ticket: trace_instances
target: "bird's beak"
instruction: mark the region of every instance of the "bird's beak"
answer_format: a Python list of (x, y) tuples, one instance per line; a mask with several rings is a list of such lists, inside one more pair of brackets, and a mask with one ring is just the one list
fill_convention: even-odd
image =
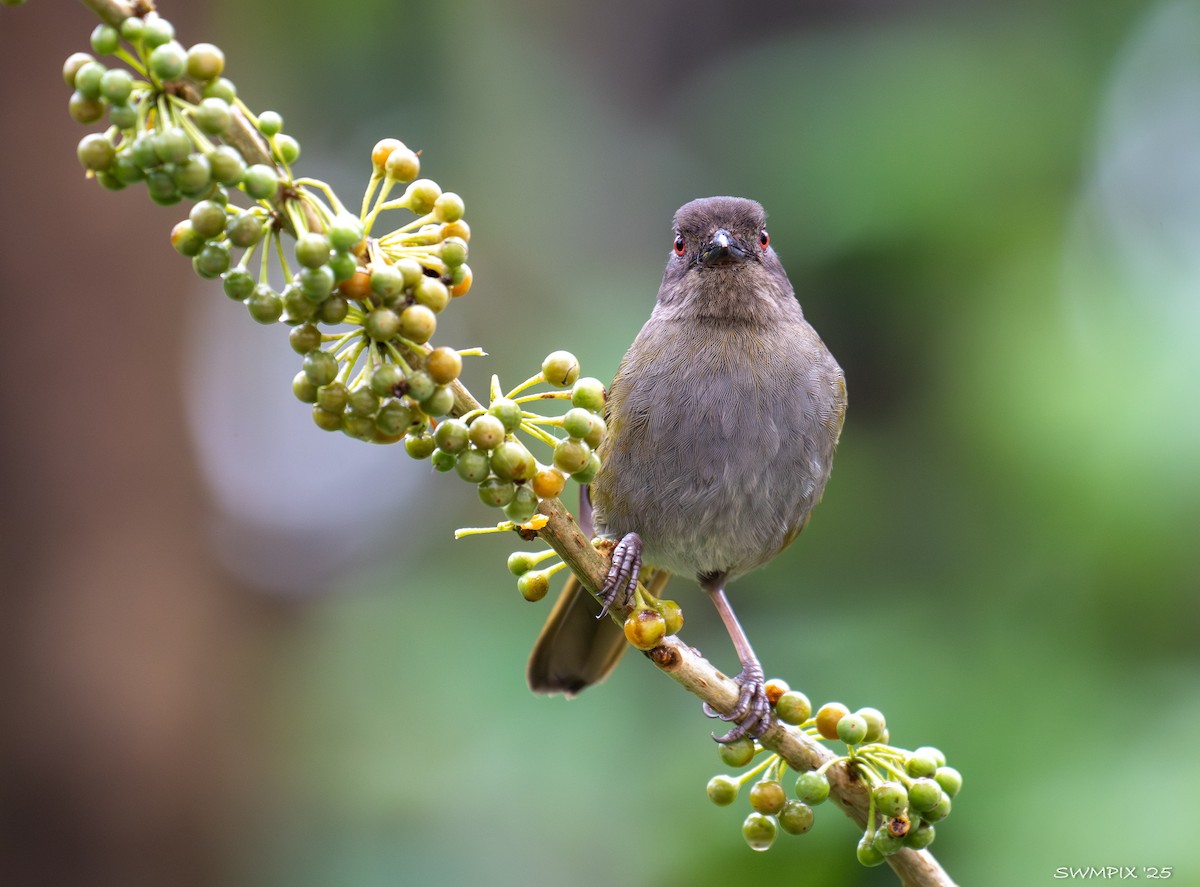
[(724, 228), (718, 228), (714, 233), (711, 240), (702, 247), (699, 254), (700, 262), (705, 265), (713, 265), (731, 262), (743, 258), (745, 253)]

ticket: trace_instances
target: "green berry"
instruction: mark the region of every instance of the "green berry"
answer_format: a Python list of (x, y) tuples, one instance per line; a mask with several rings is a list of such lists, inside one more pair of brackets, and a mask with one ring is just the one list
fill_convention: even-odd
[(345, 409), (349, 396), (349, 392), (347, 388), (342, 382), (335, 380), (319, 387), (317, 403), (324, 410), (334, 413), (342, 413)]
[(873, 790), (876, 809), (883, 815), (890, 818), (900, 815), (908, 806), (908, 793), (900, 783), (888, 781), (877, 785)]
[(936, 805), (929, 809), (921, 812), (921, 818), (926, 821), (931, 823), (935, 823), (945, 818), (950, 814), (952, 806), (952, 802), (949, 796), (943, 792), (939, 797)]
[(477, 417), (471, 422), (469, 432), (471, 442), (481, 450), (490, 450), (498, 446), (505, 438), (506, 430), (501, 420), (490, 414), (484, 414)]
[(348, 315), (349, 307), (348, 301), (335, 293), (319, 305), (319, 317), (321, 322), (331, 325), (336, 325), (342, 323)]
[(420, 402), (422, 408), (428, 415), (436, 418), (448, 415), (453, 409), (455, 404), (454, 393), (447, 386), (437, 386), (432, 394)]
[[(303, 355), (320, 348), (322, 341), (322, 334), (319, 328), (311, 323), (306, 323), (293, 329), (289, 332), (289, 344), (296, 353)], [(228, 280), (228, 273), (225, 280)]]
[(90, 124), (100, 120), (104, 112), (104, 104), (97, 98), (89, 98), (76, 90), (69, 99), (68, 112), (72, 119), (81, 124)]
[[(667, 636), (677, 634), (682, 629), (684, 621), (682, 610), (674, 600), (660, 599), (654, 607), (663, 617), (665, 624), (665, 632)], [(722, 748), (727, 747), (722, 744)]]
[(412, 409), (401, 400), (393, 399), (386, 402), (382, 407), (376, 417), (376, 425), (380, 432), (388, 436), (394, 436), (403, 432), (413, 423), (414, 417)]
[(489, 460), (486, 452), (478, 449), (468, 449), (459, 453), (456, 465), (456, 471), (463, 480), (473, 483), (480, 483), (488, 476), (490, 469)]
[(228, 237), (233, 245), (242, 248), (253, 246), (263, 237), (263, 219), (251, 210), (242, 210), (233, 215), (227, 222), (226, 229)]
[(211, 184), (211, 167), (206, 156), (197, 153), (188, 157), (184, 163), (177, 165), (172, 176), (173, 181), (182, 193), (189, 196), (197, 196), (208, 191)]
[(421, 179), (411, 182), (402, 198), (410, 210), (418, 215), (424, 215), (431, 212), (435, 202), (442, 192), (438, 184), (428, 179)]
[(955, 768), (948, 766), (944, 766), (937, 768), (933, 777), (948, 797), (952, 798), (958, 794), (962, 786), (962, 776)]
[(528, 485), (518, 485), (510, 502), (503, 509), (506, 517), (516, 523), (525, 523), (535, 514), (538, 504), (538, 498)]
[(752, 786), (749, 795), (751, 807), (758, 812), (769, 815), (778, 814), (783, 808), (786, 802), (786, 794), (782, 786), (778, 781), (770, 780), (760, 780)]
[(777, 825), (775, 819), (757, 812), (751, 812), (744, 821), (742, 829), (743, 836), (748, 846), (754, 851), (767, 851), (772, 845), (777, 835)]
[(212, 178), (223, 185), (233, 186), (240, 182), (246, 170), (246, 165), (240, 154), (230, 146), (222, 145), (214, 149), (208, 156), (211, 170)]
[(352, 253), (333, 251), (329, 259), (329, 266), (333, 272), (335, 281), (340, 283), (352, 277), (358, 269), (358, 260)]
[(197, 235), (206, 240), (214, 238), (225, 231), (227, 220), (227, 214), (224, 206), (212, 200), (206, 200), (195, 203), (189, 214), (189, 219)]
[(419, 174), (420, 164), (418, 156), (411, 150), (401, 145), (387, 154), (384, 164), (384, 170), (388, 178), (398, 182), (411, 182)]
[(884, 863), (884, 857), (882, 853), (874, 847), (873, 840), (873, 834), (868, 834), (861, 838), (857, 846), (856, 855), (859, 862), (866, 867), (873, 867)]
[(593, 451), (589, 454), (587, 462), (583, 468), (575, 472), (570, 475), (572, 479), (581, 484), (586, 484), (591, 482), (595, 477), (601, 466), (601, 461), (597, 453)]
[(182, 220), (173, 227), (170, 237), (173, 247), (182, 255), (188, 257), (195, 257), (203, 247), (205, 241), (195, 231), (192, 224), (189, 220)]
[(788, 800), (778, 815), (779, 826), (787, 833), (795, 835), (805, 834), (812, 828), (814, 821), (814, 813), (812, 808), (802, 802), (794, 800)]
[(521, 482), (532, 479), (537, 470), (536, 460), (523, 443), (515, 440), (502, 440), (493, 450), (490, 458), (493, 472), (502, 479)]
[(152, 200), (162, 205), (171, 205), (180, 201), (181, 195), (171, 174), (161, 169), (155, 169), (147, 174), (146, 179), (147, 190)]
[(94, 57), (85, 52), (74, 52), (64, 62), (62, 73), (63, 79), (66, 85), (71, 88), (76, 88), (75, 79), (82, 66), (95, 61)]
[(211, 135), (220, 135), (228, 129), (232, 121), (232, 115), (229, 104), (222, 99), (214, 97), (202, 98), (193, 111), (193, 118), (202, 131)]
[(363, 225), (358, 218), (349, 213), (341, 213), (333, 220), (328, 231), (329, 242), (333, 249), (341, 251), (350, 251), (361, 242), (364, 236)]
[(487, 412), (501, 421), (507, 433), (515, 433), (519, 426), (522, 418), (521, 405), (508, 398), (498, 398), (491, 403)]
[[(146, 47), (151, 49), (166, 44), (175, 37), (175, 29), (171, 23), (156, 13), (151, 13), (143, 18), (143, 28), (141, 38), (144, 42)], [(128, 34), (122, 34), (128, 39)]]
[[(370, 383), (371, 391), (381, 397), (393, 396), (397, 393), (404, 381), (404, 372), (396, 363), (384, 363), (372, 372)], [(439, 442), (439, 446), (443, 445)]]
[(527, 601), (535, 602), (544, 598), (549, 589), (549, 578), (544, 571), (530, 571), (521, 576), (517, 581), (518, 590)]
[(469, 443), (469, 431), (465, 422), (456, 418), (449, 418), (439, 423), (434, 433), (435, 440), (439, 448), (452, 454), (456, 454), (466, 449)]
[(145, 174), (134, 161), (129, 151), (125, 151), (118, 154), (111, 169), (112, 173), (124, 183), (131, 184), (141, 181), (145, 178)]
[(602, 417), (593, 413), (588, 413), (591, 417), (591, 427), (587, 434), (583, 437), (584, 442), (594, 450), (600, 445), (607, 433), (607, 425)]
[(213, 97), (220, 98), (232, 104), (237, 95), (236, 87), (233, 82), (223, 77), (219, 77), (203, 85), (202, 94), (203, 97)]
[(136, 137), (130, 146), (129, 151), (130, 156), (140, 169), (148, 171), (161, 165), (161, 161), (157, 152), (157, 136), (149, 134), (143, 134)]
[(160, 163), (172, 163), (177, 164), (185, 162), (191, 154), (192, 148), (192, 143), (190, 138), (184, 130), (178, 127), (171, 127), (155, 133), (152, 137), (154, 151)]
[(431, 435), (423, 429), (417, 433), (410, 432), (405, 438), (404, 443), (406, 451), (412, 458), (419, 460), (429, 458), (436, 447)]
[(110, 105), (109, 110), (109, 117), (111, 124), (121, 130), (130, 131), (137, 125), (137, 113), (136, 109), (126, 104), (115, 103)]
[(528, 552), (520, 551), (511, 553), (507, 560), (507, 567), (512, 574), (519, 577), (535, 567), (536, 562)]
[(448, 237), (442, 242), (439, 253), (442, 260), (448, 267), (455, 267), (460, 266), (468, 259), (468, 246), (466, 241), (458, 237)]
[(515, 485), (510, 481), (506, 481), (496, 477), (489, 477), (478, 485), (479, 499), (486, 505), (493, 507), (502, 507), (512, 501), (515, 491)]
[(258, 128), (265, 136), (270, 137), (274, 136), (283, 130), (283, 119), (279, 113), (271, 110), (268, 110), (261, 113), (258, 118)]
[(242, 184), (247, 194), (255, 200), (267, 200), (274, 196), (280, 184), (274, 168), (264, 164), (255, 164), (248, 167), (242, 177)]
[(755, 752), (755, 741), (749, 737), (743, 737), (732, 742), (718, 745), (719, 754), (723, 762), (730, 767), (739, 768), (746, 766), (753, 759)]
[(343, 417), (341, 413), (331, 413), (317, 406), (313, 406), (312, 417), (315, 424), (324, 431), (337, 431), (342, 429), (342, 421)]
[(404, 289), (404, 278), (400, 269), (393, 265), (384, 263), (373, 263), (370, 272), (370, 282), (372, 291), (385, 300), (391, 300), (398, 296)]
[(145, 28), (144, 21), (138, 17), (130, 17), (123, 20), (119, 27), (120, 35), (129, 42), (135, 44), (143, 40)]
[(559, 442), (555, 447), (553, 457), (553, 464), (566, 474), (573, 474), (579, 471), (585, 467), (591, 454), (590, 448), (580, 440), (568, 439)]
[(794, 725), (802, 724), (810, 718), (812, 714), (811, 704), (807, 696), (800, 691), (788, 690), (778, 700), (775, 706), (776, 714), (781, 721)]
[(923, 777), (914, 780), (908, 789), (909, 803), (913, 809), (923, 814), (935, 808), (944, 794), (938, 783), (931, 778)]
[(284, 165), (291, 165), (298, 160), (300, 153), (300, 146), (297, 140), (288, 134), (280, 133), (272, 138), (272, 143), (275, 155)]
[(120, 35), (116, 28), (108, 24), (103, 23), (96, 26), (91, 34), (90, 40), (93, 50), (99, 55), (109, 55), (115, 53), (119, 47)]
[(229, 269), (231, 261), (229, 247), (217, 242), (207, 242), (193, 259), (193, 267), (197, 274), (206, 279), (218, 278)]
[(327, 263), (330, 256), (330, 238), (322, 232), (308, 231), (300, 235), (296, 242), (295, 249), (295, 255), (298, 262), (302, 265), (309, 268), (317, 268)]
[(132, 75), (126, 70), (122, 68), (114, 68), (104, 72), (99, 83), (99, 95), (114, 105), (125, 105), (132, 93), (134, 83)]
[(914, 751), (914, 755), (920, 756), (932, 759), (935, 763), (936, 767), (941, 767), (946, 765), (946, 760), (945, 756), (939, 749), (929, 746), (923, 746), (918, 748)]
[(447, 286), (438, 279), (433, 277), (423, 276), (414, 288), (413, 295), (417, 303), (425, 306), (435, 313), (442, 311), (448, 303), (450, 298)]
[(419, 262), (410, 257), (405, 257), (398, 260), (394, 263), (394, 267), (401, 272), (404, 287), (415, 287), (425, 275), (423, 267)]
[(569, 410), (562, 418), (563, 428), (570, 437), (578, 439), (585, 438), (592, 430), (594, 421), (598, 418), (591, 412), (583, 408), (576, 407)]
[[(371, 418), (349, 413), (342, 413), (341, 428), (343, 433), (352, 438), (365, 441), (371, 441), (375, 439), (376, 426)], [(415, 458), (425, 458), (420, 456), (410, 453)], [(406, 450), (408, 445), (406, 440)]]
[(267, 285), (263, 284), (256, 287), (252, 294), (246, 303), (250, 316), (256, 321), (263, 324), (269, 324), (278, 321), (283, 311), (283, 302), (279, 295)]
[(905, 763), (905, 768), (908, 775), (915, 777), (932, 777), (938, 768), (936, 761), (932, 757), (914, 752), (908, 758)]
[(296, 282), (307, 299), (319, 304), (329, 298), (335, 285), (334, 275), (332, 270), (327, 264), (316, 267), (303, 267), (296, 273)]
[(148, 64), (151, 74), (159, 81), (172, 81), (181, 77), (186, 70), (187, 58), (186, 52), (178, 42), (172, 40), (154, 48), (149, 57)]
[(434, 314), (427, 306), (415, 304), (404, 309), (400, 316), (400, 335), (416, 344), (423, 344), (431, 338), (436, 329), (436, 318)]
[(797, 778), (795, 786), (795, 793), (799, 799), (810, 805), (816, 805), (822, 803), (828, 798), (830, 791), (830, 785), (826, 774), (815, 771), (802, 772)]
[(439, 222), (455, 222), (462, 218), (465, 213), (465, 207), (463, 199), (457, 194), (452, 192), (444, 192), (435, 199), (432, 210), (435, 220)]
[(315, 404), (317, 399), (318, 387), (301, 371), (294, 376), (292, 383), (293, 393), (302, 403)]
[(303, 363), (303, 370), (313, 383), (320, 386), (327, 385), (336, 377), (338, 369), (338, 362), (332, 354), (324, 351), (314, 351), (305, 355)]
[(885, 857), (892, 855), (904, 847), (904, 841), (903, 836), (898, 836), (894, 834), (885, 826), (876, 830), (872, 839), (872, 845), (875, 850)]
[(224, 69), (225, 60), (222, 50), (210, 43), (200, 43), (192, 46), (187, 50), (186, 69), (188, 76), (202, 83), (213, 80), (221, 75)]
[(88, 99), (98, 99), (100, 95), (100, 86), (103, 76), (107, 70), (104, 65), (93, 60), (89, 60), (77, 69), (74, 79), (75, 90)]
[(838, 738), (848, 745), (857, 745), (862, 743), (867, 733), (868, 726), (865, 719), (855, 714), (849, 714), (840, 719), (837, 726)]
[(542, 365), (542, 372), (548, 383), (556, 387), (562, 388), (573, 385), (579, 377), (579, 364), (574, 355), (566, 351), (555, 351), (545, 358)]
[(451, 471), (455, 468), (456, 458), (454, 454), (448, 453), (440, 449), (435, 449), (430, 458), (432, 464), (435, 470), (443, 473)]
[(886, 731), (886, 723), (883, 715), (877, 708), (865, 707), (854, 713), (865, 721), (867, 729), (864, 741), (869, 743), (879, 741)]
[(285, 286), (281, 295), (289, 323), (300, 323), (316, 319), (319, 312), (319, 306), (307, 298), (297, 285), (290, 283)]
[(368, 386), (361, 386), (350, 392), (347, 405), (351, 412), (364, 416), (374, 416), (380, 408), (379, 398), (372, 392)]
[(910, 828), (903, 840), (904, 846), (916, 850), (924, 849), (934, 842), (936, 834), (934, 826), (926, 822), (922, 821), (918, 826)]
[(708, 797), (716, 806), (727, 806), (733, 803), (739, 793), (739, 782), (727, 775), (718, 775), (711, 778), (707, 784), (706, 791)]
[(417, 370), (408, 374), (406, 378), (407, 391), (410, 397), (419, 402), (426, 400), (433, 395), (436, 387), (428, 373), (422, 370)]
[(640, 608), (633, 611), (626, 619), (623, 626), (624, 634), (631, 645), (640, 650), (649, 650), (659, 645), (666, 633), (665, 619), (657, 611), (647, 608)]
[(116, 159), (116, 151), (113, 145), (103, 134), (93, 133), (84, 137), (79, 143), (77, 150), (77, 155), (84, 168), (95, 171), (105, 171), (111, 168)]

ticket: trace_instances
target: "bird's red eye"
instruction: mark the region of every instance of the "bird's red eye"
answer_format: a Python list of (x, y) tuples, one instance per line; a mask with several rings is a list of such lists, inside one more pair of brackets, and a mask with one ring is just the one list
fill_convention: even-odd
[(684, 255), (686, 248), (686, 243), (681, 234), (676, 236), (673, 247), (676, 255), (680, 256)]
[(759, 236), (759, 242), (762, 249), (766, 250), (770, 243), (770, 238), (766, 229), (761, 229)]

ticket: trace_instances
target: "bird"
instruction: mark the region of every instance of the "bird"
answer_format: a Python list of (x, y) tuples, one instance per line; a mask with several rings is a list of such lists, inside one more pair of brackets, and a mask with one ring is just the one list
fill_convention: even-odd
[(605, 414), (608, 432), (598, 449), (602, 466), (582, 494), (581, 523), (591, 521), (598, 536), (615, 540), (610, 569), (597, 600), (571, 576), (536, 641), (527, 666), (527, 681), (534, 692), (573, 695), (607, 677), (628, 645), (619, 624), (602, 616), (612, 606), (628, 606), (645, 563), (648, 589), (657, 594), (671, 574), (693, 577), (715, 605), (740, 660), (738, 703), (724, 715), (705, 706), (705, 713), (733, 724), (717, 741), (724, 743), (761, 735), (771, 722), (763, 669), (726, 596), (726, 584), (778, 556), (804, 528), (829, 479), (847, 405), (845, 374), (806, 318), (768, 234), (764, 207), (752, 199), (720, 196), (693, 200), (675, 212), (670, 252), (652, 313), (625, 355), (608, 390)]

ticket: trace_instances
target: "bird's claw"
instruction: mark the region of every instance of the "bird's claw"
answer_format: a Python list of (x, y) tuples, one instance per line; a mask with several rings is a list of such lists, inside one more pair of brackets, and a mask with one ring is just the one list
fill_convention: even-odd
[(766, 731), (771, 722), (771, 707), (765, 691), (765, 677), (761, 667), (747, 665), (734, 679), (740, 688), (738, 701), (728, 714), (719, 713), (706, 703), (702, 704), (704, 713), (710, 717), (734, 723), (733, 727), (721, 736), (713, 735), (714, 740), (722, 744), (728, 744), (746, 737), (756, 739)]
[(603, 606), (598, 618), (606, 616), (610, 609), (615, 606), (619, 611), (625, 608), (631, 603), (637, 586), (641, 568), (643, 544), (639, 534), (631, 532), (624, 535), (613, 549), (610, 567), (604, 584), (599, 593)]

